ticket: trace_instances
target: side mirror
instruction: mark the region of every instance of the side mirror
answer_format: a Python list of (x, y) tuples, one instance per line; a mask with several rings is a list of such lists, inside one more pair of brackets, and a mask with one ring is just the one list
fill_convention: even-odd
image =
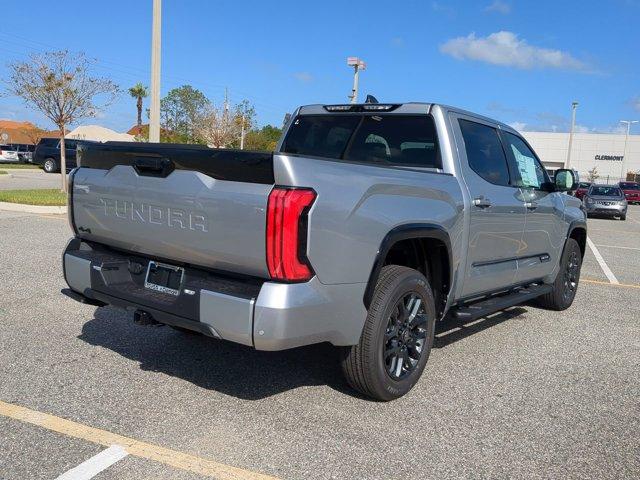
[(577, 180), (574, 171), (569, 169), (560, 169), (556, 170), (554, 180), (556, 191), (563, 192), (568, 192), (573, 191), (577, 189)]

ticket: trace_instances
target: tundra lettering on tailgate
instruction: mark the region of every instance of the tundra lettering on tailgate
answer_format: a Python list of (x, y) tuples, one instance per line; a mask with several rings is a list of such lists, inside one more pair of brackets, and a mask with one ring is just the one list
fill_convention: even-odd
[(194, 231), (208, 232), (208, 222), (207, 218), (204, 214), (186, 211), (182, 209), (160, 206), (144, 203), (138, 203), (130, 201), (105, 198), (99, 198), (100, 201), (104, 207), (104, 215), (108, 217), (114, 216), (121, 219), (136, 222), (167, 226), (172, 228), (187, 229)]

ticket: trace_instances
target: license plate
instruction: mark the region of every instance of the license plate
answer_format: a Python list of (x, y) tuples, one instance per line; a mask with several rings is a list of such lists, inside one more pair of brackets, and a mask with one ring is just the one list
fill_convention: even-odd
[(176, 296), (179, 295), (184, 275), (184, 269), (180, 267), (160, 263), (153, 261), (149, 261), (145, 282), (145, 287), (154, 290)]

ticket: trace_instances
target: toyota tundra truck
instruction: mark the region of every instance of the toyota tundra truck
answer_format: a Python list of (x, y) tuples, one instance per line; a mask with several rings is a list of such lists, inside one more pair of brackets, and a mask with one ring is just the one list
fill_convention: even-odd
[(64, 277), (69, 288), (63, 291), (74, 299), (97, 306), (110, 305), (127, 309), (140, 324), (163, 324), (264, 350), (282, 350), (326, 341), (335, 346), (348, 384), (364, 395), (384, 402), (405, 395), (420, 378), (432, 348), (437, 321), (469, 322), (533, 299), (543, 308), (560, 311), (572, 305), (578, 284), (587, 235), (585, 214), (578, 199), (566, 194), (577, 187), (572, 170), (556, 170), (553, 182), (528, 142), (508, 125), (454, 107), (425, 103), (364, 104), (302, 106), (292, 115), (274, 152), (229, 150), (190, 145), (111, 142), (79, 145), (76, 167), (69, 176), (69, 221), (74, 234), (63, 254)]

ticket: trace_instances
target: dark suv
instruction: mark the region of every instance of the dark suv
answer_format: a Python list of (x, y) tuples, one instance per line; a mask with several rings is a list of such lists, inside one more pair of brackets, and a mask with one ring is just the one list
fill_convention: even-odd
[[(60, 151), (60, 140), (57, 138), (43, 138), (36, 146), (33, 156), (33, 163), (42, 166), (46, 173), (55, 173), (60, 171), (61, 158)], [(65, 139), (66, 165), (66, 169), (70, 170), (76, 166), (76, 151), (78, 140), (69, 139)]]

